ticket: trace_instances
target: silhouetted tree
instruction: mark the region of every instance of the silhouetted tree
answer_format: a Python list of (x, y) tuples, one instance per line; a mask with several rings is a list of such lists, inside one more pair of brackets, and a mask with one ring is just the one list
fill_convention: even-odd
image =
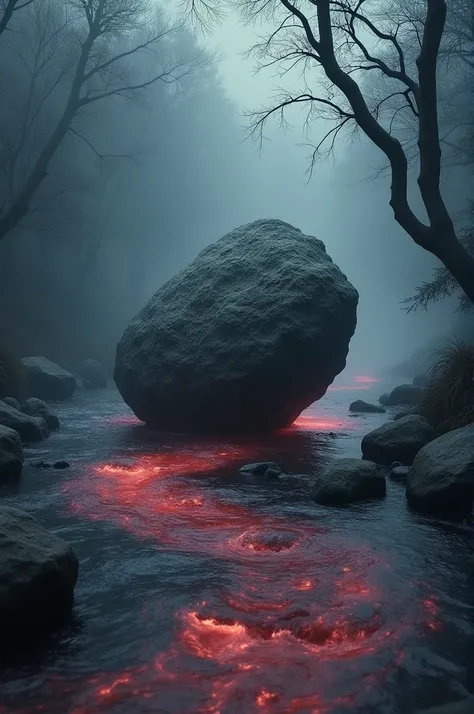
[(8, 26), (14, 14), (35, 2), (35, 0), (2, 0), (0, 3), (0, 37)]
[[(260, 135), (268, 119), (276, 114), (285, 123), (285, 113), (292, 106), (307, 106), (307, 122), (322, 116), (333, 124), (315, 148), (314, 157), (330, 142), (330, 147), (344, 128), (355, 125), (383, 152), (390, 166), (391, 178), (390, 202), (395, 219), (415, 242), (440, 260), (470, 301), (474, 301), (474, 259), (458, 236), (441, 191), (441, 174), (442, 170), (437, 73), (440, 60), (440, 48), (446, 26), (446, 1), (440, 0), (414, 1), (410, 14), (392, 11), (392, 4), (385, 6), (371, 0), (228, 0), (227, 5), (240, 11), (246, 21), (262, 18), (272, 24), (266, 35), (252, 50), (261, 67), (275, 66), (280, 68), (282, 75), (295, 68), (300, 68), (303, 86), (299, 92), (283, 91), (273, 104), (254, 113), (251, 128)], [(418, 190), (428, 221), (421, 220), (410, 205), (408, 190), (410, 175), (410, 153), (396, 132), (398, 124), (394, 119), (403, 113), (410, 113), (417, 127)], [(373, 72), (379, 73), (387, 80), (389, 88), (385, 96), (373, 106), (364, 75)], [(199, 11), (205, 22), (213, 20), (212, 14), (223, 6), (220, 2), (190, 0), (191, 11)], [(414, 68), (409, 60), (414, 49), (413, 36), (419, 41)], [(388, 101), (393, 107), (389, 117), (381, 110)], [(462, 49), (464, 59), (471, 61)]]

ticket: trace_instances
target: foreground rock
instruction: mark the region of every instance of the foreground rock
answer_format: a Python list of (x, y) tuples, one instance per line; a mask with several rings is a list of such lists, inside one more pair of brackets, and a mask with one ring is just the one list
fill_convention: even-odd
[(37, 442), (46, 438), (49, 434), (49, 430), (48, 426), (43, 418), (30, 416), (19, 411), (11, 407), (4, 403), (0, 402), (0, 424), (16, 431), (19, 435), (22, 441), (31, 442)]
[(349, 411), (353, 413), (385, 413), (386, 411), (382, 406), (376, 405), (366, 402), (362, 400), (356, 400), (350, 404)]
[(459, 701), (437, 706), (427, 709), (419, 710), (417, 714), (473, 714), (474, 710), (474, 697), (469, 697)]
[(43, 400), (32, 397), (27, 399), (22, 403), (21, 410), (22, 412), (30, 416), (35, 416), (44, 419), (50, 430), (58, 430), (60, 425), (58, 416), (54, 414), (48, 405)]
[(324, 395), (328, 387), (345, 366), (349, 343), (355, 329), (358, 293), (327, 254), (322, 242), (279, 220), (260, 220), (238, 228), (203, 250), (191, 264), (160, 288), (127, 328), (117, 348), (114, 378), (123, 398), (140, 420), (159, 428), (173, 431), (244, 432), (267, 431), (289, 426), (306, 407)]
[(418, 452), (428, 443), (436, 438), (436, 432), (426, 420), (419, 416), (409, 415), (395, 421), (388, 422), (364, 436), (361, 445), (363, 458), (385, 466), (397, 461), (404, 465), (411, 465)]
[(28, 395), (34, 397), (44, 400), (67, 400), (72, 396), (76, 387), (76, 379), (72, 374), (63, 369), (58, 365), (44, 357), (39, 356), (23, 358), (22, 363), (26, 372), (26, 387)]
[(21, 474), (23, 462), (23, 453), (22, 446), (19, 434), (14, 430), (4, 426), (0, 426), (0, 477), (13, 477)]
[(72, 549), (65, 541), (44, 529), (36, 519), (27, 513), (14, 508), (0, 507), (0, 628), (1, 634), (0, 651), (9, 648), (12, 644), (25, 639), (29, 640), (59, 624), (71, 609), (73, 602), (73, 595), (78, 575), (78, 561)]
[(0, 401), (2, 401), (9, 406), (21, 411), (21, 408), (20, 403), (16, 398), (12, 397), (5, 397)]
[(321, 505), (343, 505), (363, 500), (382, 498), (386, 492), (385, 470), (376, 464), (356, 459), (347, 458), (336, 460), (321, 474), (317, 476), (311, 491), (311, 498)]
[(97, 360), (91, 359), (87, 359), (80, 364), (77, 369), (77, 373), (86, 388), (103, 388), (107, 386), (107, 375), (104, 366)]
[(408, 475), (406, 496), (410, 506), (417, 510), (435, 515), (464, 518), (472, 512), (474, 497), (474, 424), (448, 433), (432, 441), (419, 452)]
[(413, 384), (404, 384), (406, 385), (401, 385), (392, 390), (385, 402), (385, 406), (412, 406), (419, 403), (423, 394), (423, 389), (420, 387)]

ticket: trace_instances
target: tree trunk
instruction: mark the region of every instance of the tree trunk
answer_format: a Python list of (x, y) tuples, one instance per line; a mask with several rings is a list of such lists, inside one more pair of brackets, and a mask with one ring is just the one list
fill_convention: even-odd
[(435, 240), (430, 252), (440, 260), (458, 283), (471, 302), (474, 302), (474, 258), (462, 244), (454, 233), (451, 235), (443, 235), (437, 240)]

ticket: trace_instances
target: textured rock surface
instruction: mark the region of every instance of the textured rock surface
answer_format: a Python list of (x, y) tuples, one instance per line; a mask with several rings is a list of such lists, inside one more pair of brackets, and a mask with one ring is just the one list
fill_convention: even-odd
[(32, 416), (43, 418), (50, 430), (55, 430), (59, 428), (59, 419), (57, 415), (53, 413), (49, 406), (43, 400), (32, 397), (25, 399), (21, 406), (21, 411), (25, 414)]
[(409, 503), (414, 509), (439, 515), (466, 517), (472, 512), (474, 496), (474, 424), (448, 433), (432, 441), (419, 452), (408, 475), (406, 496)]
[(459, 701), (437, 706), (428, 709), (418, 710), (417, 714), (473, 714), (474, 710), (474, 697), (469, 697)]
[(177, 431), (262, 431), (287, 426), (310, 404), (323, 396), (335, 377), (344, 368), (350, 339), (356, 326), (357, 292), (326, 253), (322, 242), (281, 221), (261, 220), (236, 229), (202, 251), (190, 265), (162, 286), (127, 328), (117, 348), (114, 378), (123, 398), (141, 420), (159, 428)]
[(77, 373), (83, 382), (85, 386), (92, 388), (103, 388), (107, 386), (107, 375), (104, 366), (98, 360), (92, 359), (88, 359), (79, 364), (77, 369)]
[(4, 426), (0, 426), (0, 478), (3, 476), (7, 477), (20, 475), (23, 463), (23, 453), (22, 446), (19, 434), (14, 430)]
[(16, 398), (12, 397), (5, 397), (0, 401), (2, 401), (9, 406), (14, 408), (20, 411), (21, 409), (20, 403)]
[(385, 478), (386, 470), (374, 463), (357, 459), (347, 458), (336, 460), (321, 474), (316, 477), (311, 492), (311, 498), (321, 505), (342, 505), (367, 499), (382, 498), (386, 492), (386, 482)]
[(76, 379), (72, 374), (63, 369), (58, 365), (44, 357), (37, 356), (22, 359), (22, 363), (25, 368), (26, 374), (26, 386), (29, 397), (30, 396), (45, 400), (65, 400), (70, 398), (73, 394), (76, 387)]
[(411, 465), (417, 453), (428, 443), (436, 438), (436, 432), (424, 418), (414, 415), (410, 415), (395, 421), (388, 422), (369, 433), (363, 438), (361, 446), (363, 458), (384, 465), (389, 465), (398, 460), (404, 465)]
[(0, 424), (8, 427), (17, 431), (22, 441), (33, 442), (37, 442), (46, 438), (49, 434), (49, 428), (43, 418), (30, 416), (19, 411), (11, 407), (4, 403), (0, 402)]
[(8, 507), (0, 507), (0, 630), (2, 634), (0, 648), (8, 646), (12, 639), (33, 638), (38, 632), (46, 630), (58, 622), (65, 613), (70, 610), (73, 603), (73, 594), (78, 575), (78, 561), (71, 547), (63, 540), (44, 529), (36, 519), (26, 512)]
[(352, 413), (385, 413), (386, 410), (380, 405), (376, 405), (366, 402), (362, 400), (356, 400), (350, 404), (349, 411)]
[(411, 406), (419, 403), (423, 393), (423, 389), (417, 385), (411, 384), (404, 384), (406, 385), (401, 385), (392, 390), (385, 404), (388, 406)]

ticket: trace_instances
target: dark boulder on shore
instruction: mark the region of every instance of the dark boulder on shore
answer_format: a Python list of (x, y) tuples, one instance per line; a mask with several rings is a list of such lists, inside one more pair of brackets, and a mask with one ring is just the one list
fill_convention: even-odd
[(471, 514), (474, 501), (474, 424), (449, 432), (432, 441), (421, 450), (416, 457), (408, 475), (406, 497), (411, 507), (419, 511), (448, 517), (465, 518)]
[(377, 464), (352, 458), (344, 458), (333, 461), (325, 471), (316, 477), (311, 492), (311, 499), (322, 505), (344, 505), (364, 500), (383, 498), (386, 492), (386, 470)]
[(72, 608), (74, 590), (78, 575), (78, 561), (71, 547), (60, 538), (44, 529), (34, 517), (23, 511), (13, 508), (0, 506), (0, 631), (2, 635), (0, 639), (0, 654), (4, 655), (12, 647), (25, 640), (30, 641), (59, 625)]
[(48, 437), (49, 433), (49, 429), (45, 420), (40, 417), (30, 416), (15, 409), (0, 401), (0, 425), (8, 427), (16, 431), (19, 435), (22, 441), (27, 442), (38, 442)]
[(25, 399), (21, 406), (21, 412), (30, 416), (39, 417), (43, 419), (51, 430), (58, 430), (60, 425), (58, 417), (44, 401), (33, 397)]
[(436, 432), (426, 420), (416, 415), (409, 415), (398, 420), (387, 422), (381, 426), (365, 435), (361, 444), (363, 458), (385, 466), (397, 461), (404, 465), (411, 465), (418, 452), (428, 443), (436, 438)]
[(420, 387), (413, 384), (403, 384), (405, 385), (400, 385), (393, 389), (386, 400), (384, 406), (412, 406), (420, 402), (423, 394), (423, 389)]
[(355, 329), (358, 293), (328, 255), (322, 242), (279, 220), (259, 220), (236, 229), (202, 251), (192, 263), (162, 286), (128, 326), (117, 348), (114, 378), (123, 398), (140, 420), (160, 429), (181, 432), (248, 432), (269, 431), (289, 426), (306, 407), (323, 396), (335, 377), (344, 369), (350, 341)]
[(65, 400), (69, 399), (73, 394), (76, 387), (76, 380), (74, 376), (53, 362), (41, 356), (23, 358), (22, 362), (26, 375), (26, 389), (28, 396), (35, 397), (46, 401)]
[(19, 433), (10, 428), (0, 425), (0, 477), (12, 477), (21, 475), (23, 461), (23, 451)]
[(87, 359), (80, 363), (77, 369), (77, 373), (85, 388), (105, 388), (107, 385), (107, 375), (104, 366), (98, 360), (92, 359)]
[(376, 405), (366, 402), (362, 400), (356, 400), (350, 404), (349, 412), (354, 413), (385, 413), (386, 411), (382, 406)]

